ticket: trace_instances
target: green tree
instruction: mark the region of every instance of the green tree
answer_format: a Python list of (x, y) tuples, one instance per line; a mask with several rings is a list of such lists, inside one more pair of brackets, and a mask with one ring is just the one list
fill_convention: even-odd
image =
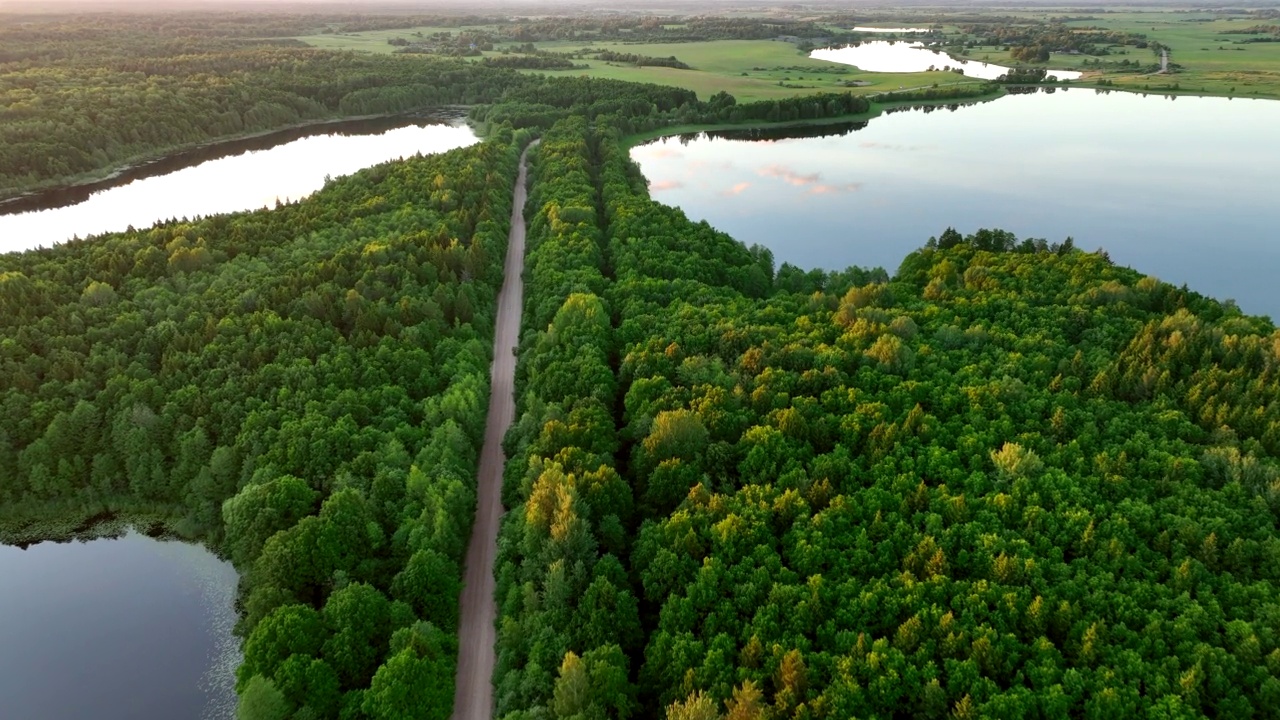
[(453, 702), (452, 677), (452, 664), (441, 660), (417, 657), (412, 649), (406, 649), (389, 658), (385, 664), (377, 670), (363, 699), (362, 710), (372, 720), (445, 720), (451, 715)]
[(324, 658), (337, 674), (343, 688), (364, 687), (386, 653), (392, 630), (390, 601), (375, 588), (365, 583), (353, 583), (336, 591), (330, 595), (322, 611), (322, 619), (330, 634), (323, 644), (322, 653)]
[(461, 589), (456, 566), (438, 553), (428, 549), (416, 551), (395, 577), (392, 584), (392, 596), (408, 603), (421, 618), (449, 631), (456, 631), (458, 620), (458, 605)]
[(668, 706), (666, 710), (666, 720), (720, 720), (721, 717), (717, 709), (715, 701), (700, 691), (696, 691), (683, 701), (677, 701)]
[(287, 720), (292, 712), (291, 705), (281, 692), (268, 680), (260, 675), (254, 675), (241, 690), (236, 714), (237, 720)]
[(320, 613), (306, 605), (286, 605), (275, 610), (260, 622), (246, 640), (244, 646), (244, 659), (237, 670), (238, 688), (243, 689), (254, 676), (259, 675), (270, 678), (282, 663), (292, 655), (318, 656), (327, 636)]
[(284, 475), (259, 484), (248, 485), (233, 497), (226, 500), (222, 507), (222, 515), (226, 528), (226, 540), (232, 560), (240, 567), (256, 558), (267, 539), (277, 532), (289, 528), (314, 511), (319, 494), (298, 477)]

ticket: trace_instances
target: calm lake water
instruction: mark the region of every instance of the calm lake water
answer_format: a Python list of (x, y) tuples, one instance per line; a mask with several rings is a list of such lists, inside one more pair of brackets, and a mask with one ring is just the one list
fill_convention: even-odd
[(120, 538), (66, 543), (40, 543), (26, 549), (0, 545), (0, 715), (6, 720), (121, 720), (156, 719), (227, 720), (235, 715), (234, 670), (241, 657), (232, 633), (237, 575), (233, 568), (197, 545), (152, 539), (132, 532)]
[[(809, 57), (855, 66), (867, 72), (922, 72), (930, 69), (961, 68), (966, 76), (984, 79), (995, 79), (1008, 72), (1009, 68), (1003, 66), (981, 62), (960, 60), (953, 58), (941, 50), (930, 49), (917, 42), (869, 41), (859, 45), (836, 48), (815, 49)], [(1058, 79), (1075, 79), (1081, 77), (1081, 72), (1061, 70), (1048, 71), (1049, 76)]]
[(321, 188), (327, 176), (338, 177), (391, 159), (441, 152), (478, 142), (470, 128), (436, 119), (395, 118), (321, 125), (203, 148), (140, 167), (116, 179), (95, 184), (92, 188), (59, 189), (0, 204), (0, 252), (30, 249), (90, 235), (148, 227), (161, 220), (256, 209), (303, 198)]
[(1115, 262), (1221, 299), (1234, 298), (1244, 311), (1280, 319), (1280, 141), (1280, 102), (1217, 98), (1165, 97), (1059, 89), (1052, 94), (1014, 95), (978, 105), (889, 114), (864, 124), (837, 126), (827, 137), (740, 139), (704, 135), (667, 139), (632, 149), (657, 200), (672, 204), (747, 243), (769, 246), (778, 261), (805, 267), (883, 266), (892, 273), (904, 257), (950, 225), (967, 234), (985, 226), (1057, 242), (1071, 235), (1082, 249), (1104, 248)]
[(927, 28), (884, 28), (874, 27), (856, 26), (851, 29), (856, 32), (877, 33), (926, 33), (931, 31)]

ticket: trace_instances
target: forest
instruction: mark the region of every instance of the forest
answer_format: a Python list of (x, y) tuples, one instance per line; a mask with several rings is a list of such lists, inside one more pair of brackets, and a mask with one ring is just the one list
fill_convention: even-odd
[[(868, 112), (867, 99), (843, 93), (739, 103), (733, 96), (600, 79), (522, 74), (502, 63), (317, 51), (226, 29), (206, 32), (173, 19), (124, 38), (108, 18), (79, 37), (25, 26), (0, 45), (0, 185), (15, 189), (101, 169), (139, 152), (302, 119), (465, 103), (486, 140), (469, 148), (372, 167), (276, 209), (181, 221), (0, 257), (0, 527), (7, 542), (37, 539), (54, 523), (115, 513), (153, 513), (229, 558), (239, 571), (240, 720), (449, 718), (452, 710), (461, 568), (475, 508), (477, 458), (484, 433), (494, 317), (519, 154), (531, 141), (524, 313), (518, 356), (516, 421), (507, 435), (498, 554), (496, 716), (506, 720), (1141, 717), (1276, 717), (1280, 710), (1280, 332), (1270, 322), (1073, 247), (994, 230), (939, 232), (891, 273), (881, 269), (810, 270), (783, 263), (653, 199), (627, 148), (637, 133), (679, 125), (817, 120)], [(682, 29), (731, 38), (780, 31), (768, 23), (716, 19)], [(988, 86), (907, 90), (889, 101), (950, 100), (992, 90)], [(317, 21), (281, 15), (271, 33), (294, 32)], [(127, 51), (145, 38), (174, 37), (143, 57)], [(78, 41), (100, 48), (90, 61), (66, 50)], [(353, 16), (328, 27), (385, 27)], [(650, 22), (654, 36), (682, 31)]]
[(505, 497), (511, 508), (501, 538), (498, 711), (503, 718), (638, 717), (694, 718), (943, 717), (1270, 717), (1280, 692), (1280, 638), (1276, 633), (1276, 510), (1280, 508), (1280, 334), (1268, 323), (1111, 263), (1105, 256), (986, 230), (965, 238), (951, 229), (906, 259), (893, 278), (878, 271), (801, 272), (654, 201), (610, 127), (570, 119), (549, 130), (537, 155), (521, 385), (519, 422), (510, 435)]
[[(475, 63), (433, 54), (384, 55), (315, 49), (283, 36), (311, 32), (319, 25), (334, 31), (372, 29), (424, 22), (454, 25), (483, 18), (372, 18), (221, 13), (181, 15), (138, 22), (127, 16), (35, 16), (0, 25), (0, 199), (41, 188), (101, 177), (114, 169), (200, 144), (337, 118), (392, 114), (429, 107), (464, 106), (476, 108), (482, 120), (494, 105), (515, 109), (502, 117), (517, 125), (545, 125), (594, 103), (592, 114), (617, 113), (631, 119), (636, 130), (711, 119), (728, 121), (813, 119), (834, 113), (865, 112), (870, 104), (858, 97), (841, 106), (815, 109), (802, 103), (720, 111), (724, 101), (708, 106), (686, 91), (599, 80), (585, 92), (579, 78), (550, 79), (517, 71), (574, 68), (569, 58), (548, 54), (535, 57), (500, 55)], [(629, 64), (687, 67), (677, 59), (605, 52), (599, 57)], [(693, 23), (707, 37), (738, 37), (735, 21)], [(611, 37), (626, 29), (606, 25), (600, 37)], [(514, 30), (503, 38), (526, 37)]]
[(242, 718), (447, 718), (451, 707), (460, 569), (475, 502), (476, 459), (486, 417), (494, 299), (500, 285), (517, 154), (528, 137), (506, 129), (476, 147), (379, 166), (334, 183), (305, 201), (277, 209), (180, 222), (0, 258), (0, 497), (5, 534), (29, 538), (46, 518), (150, 510), (169, 516), (177, 529), (222, 550), (241, 572), (239, 635), (245, 639), (238, 679)]
[(44, 34), (22, 25), (0, 27), (0, 197), (71, 181), (187, 146), (331, 118), (385, 114), (426, 107), (490, 102), (521, 77), (512, 72), (481, 66), (463, 66), (436, 58), (368, 55), (314, 50), (293, 41), (198, 35), (196, 28), (119, 27), (110, 23), (82, 27), (83, 23), (67, 28), (56, 26)]

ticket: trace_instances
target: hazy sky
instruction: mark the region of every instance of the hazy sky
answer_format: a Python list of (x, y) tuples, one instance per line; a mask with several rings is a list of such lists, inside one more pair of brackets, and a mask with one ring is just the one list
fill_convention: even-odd
[[(153, 10), (199, 9), (204, 10), (256, 8), (276, 10), (304, 11), (315, 8), (331, 11), (374, 13), (379, 11), (416, 12), (456, 11), (461, 12), (486, 12), (498, 10), (536, 11), (547, 13), (582, 11), (625, 10), (659, 13), (685, 13), (738, 7), (775, 8), (788, 12), (841, 12), (855, 7), (887, 9), (883, 0), (842, 0), (838, 2), (812, 2), (800, 6), (762, 0), (662, 0), (658, 2), (630, 2), (626, 0), (610, 0), (606, 3), (579, 0), (305, 0), (174, 0), (0, 0), (0, 11), (38, 12), (44, 10), (110, 9)], [(903, 7), (922, 7), (954, 6), (958, 8), (975, 8), (983, 5), (965, 0), (895, 0), (892, 5)], [(1071, 7), (1133, 6), (1132, 4), (1082, 0), (1071, 3)], [(1167, 0), (1161, 6), (1216, 6), (1216, 3), (1196, 3), (1191, 0)], [(1021, 6), (1062, 7), (1062, 0), (1045, 0), (1044, 2), (1024, 1)], [(1236, 1), (1231, 7), (1254, 7), (1258, 3)]]

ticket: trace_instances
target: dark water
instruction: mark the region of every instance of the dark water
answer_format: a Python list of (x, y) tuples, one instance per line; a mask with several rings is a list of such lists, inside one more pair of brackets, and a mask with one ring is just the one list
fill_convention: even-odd
[(305, 197), (322, 187), (326, 178), (344, 175), (388, 160), (444, 151), (478, 142), (472, 130), (446, 117), (400, 117), (318, 125), (200, 148), (128, 170), (116, 178), (85, 186), (57, 189), (0, 203), (0, 253), (56, 244), (71, 238), (152, 226), (156, 221), (255, 209)]
[[(1148, 96), (1059, 89), (1051, 94), (1017, 95), (959, 109), (903, 112), (830, 129), (832, 135), (791, 138), (765, 133), (728, 138), (703, 135), (668, 139), (632, 149), (656, 200), (675, 205), (743, 241), (770, 247), (778, 261), (805, 267), (883, 266), (892, 273), (906, 255), (951, 225), (965, 234), (987, 226), (1057, 242), (1071, 235), (1082, 249), (1104, 248), (1116, 262), (1217, 298), (1236, 300), (1245, 312), (1280, 317), (1280, 141), (1280, 101)], [(809, 128), (804, 133), (818, 136), (826, 130)]]
[(231, 631), (235, 621), (234, 600), (237, 576), (233, 568), (198, 546), (130, 533), (122, 538), (66, 543), (41, 543), (25, 549), (0, 545), (0, 719), (9, 720), (224, 720), (235, 716), (234, 669), (241, 657)]

